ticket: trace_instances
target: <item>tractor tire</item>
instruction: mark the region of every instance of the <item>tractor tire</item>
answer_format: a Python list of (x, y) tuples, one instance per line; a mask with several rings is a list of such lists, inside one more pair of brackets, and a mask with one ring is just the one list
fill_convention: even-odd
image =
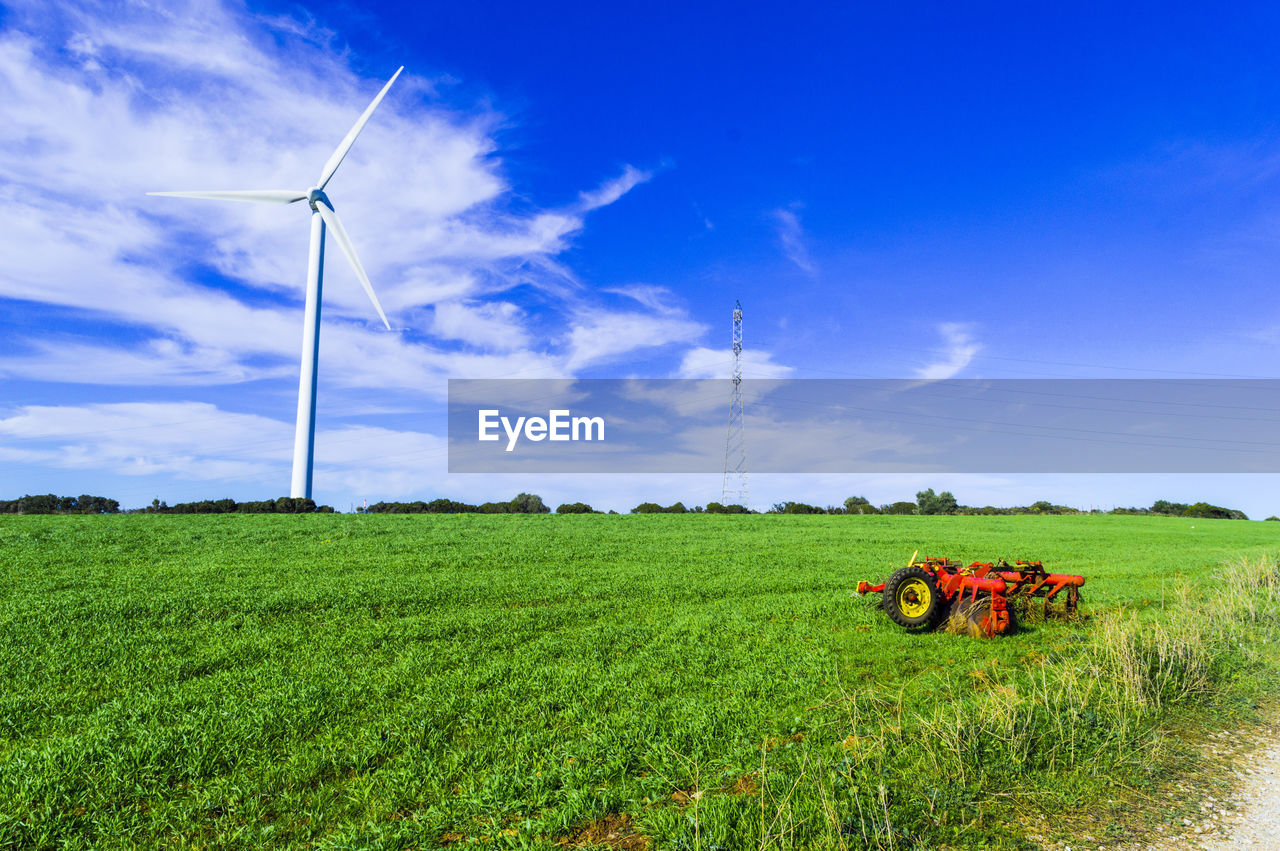
[(884, 587), (882, 598), (882, 606), (893, 621), (908, 629), (927, 629), (936, 625), (945, 610), (945, 603), (933, 577), (929, 572), (917, 566), (911, 566), (899, 570), (890, 576)]
[[(991, 601), (989, 597), (968, 601), (959, 598), (950, 608), (945, 631), (977, 638), (987, 638), (982, 622), (989, 617), (991, 610)], [(1017, 620), (1014, 609), (1011, 605), (1006, 610), (1008, 621), (1007, 627), (1002, 634), (1011, 634), (1017, 630)]]
[(986, 637), (980, 624), (982, 620), (988, 617), (990, 610), (990, 599), (970, 600), (958, 599), (951, 607), (946, 627), (946, 631), (975, 638)]

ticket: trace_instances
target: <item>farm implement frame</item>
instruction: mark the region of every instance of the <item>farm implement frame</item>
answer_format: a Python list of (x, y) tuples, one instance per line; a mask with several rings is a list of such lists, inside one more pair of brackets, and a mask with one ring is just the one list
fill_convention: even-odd
[(949, 558), (929, 557), (917, 562), (918, 550), (907, 566), (894, 572), (885, 583), (874, 585), (861, 580), (856, 589), (861, 594), (880, 593), (882, 606), (891, 619), (905, 628), (922, 630), (938, 626), (944, 618), (971, 635), (990, 637), (1010, 632), (1015, 625), (1010, 599), (1041, 597), (1046, 615), (1054, 598), (1066, 590), (1064, 609), (1068, 614), (1076, 611), (1085, 579), (1076, 575), (1047, 573), (1041, 561), (1018, 560), (1011, 565), (1002, 559), (995, 562), (974, 562), (966, 566)]

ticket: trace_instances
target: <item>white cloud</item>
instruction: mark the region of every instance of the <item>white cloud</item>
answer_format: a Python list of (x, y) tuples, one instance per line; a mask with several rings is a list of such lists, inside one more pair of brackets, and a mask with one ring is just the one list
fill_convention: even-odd
[(585, 212), (612, 204), (636, 186), (651, 179), (651, 174), (627, 165), (620, 176), (603, 184), (595, 190), (580, 193), (579, 200), (579, 210)]
[(522, 311), (518, 306), (507, 302), (480, 304), (460, 302), (443, 302), (435, 306), (431, 333), (438, 337), (458, 340), (476, 346), (499, 351), (508, 351), (525, 347), (529, 344), (529, 336), (521, 325)]
[[(913, 460), (934, 449), (914, 436), (900, 433), (897, 429), (862, 421), (854, 417), (823, 417), (812, 411), (797, 420), (775, 402), (766, 401), (761, 406), (745, 403), (744, 428), (748, 448), (749, 468), (756, 470), (793, 471), (790, 475), (816, 475), (831, 469), (857, 469), (864, 472), (899, 471), (910, 468)], [(705, 426), (679, 429), (668, 455), (651, 458), (655, 469), (670, 469), (672, 464), (684, 464), (686, 469), (715, 463), (723, 450), (726, 438), (726, 425), (710, 424)], [(675, 414), (689, 414), (697, 400), (691, 400), (691, 404), (676, 409)], [(721, 396), (720, 406), (727, 414), (728, 396)], [(927, 464), (919, 464), (921, 470), (929, 469)]]
[(683, 307), (679, 304), (675, 295), (670, 289), (661, 286), (642, 284), (634, 284), (603, 289), (603, 292), (618, 294), (633, 300), (656, 313), (667, 315), (673, 315), (683, 312)]
[[(288, 460), (294, 437), (292, 424), (252, 414), (229, 412), (210, 404), (194, 402), (161, 403), (156, 402), (55, 406), (26, 406), (0, 419), (0, 458), (11, 463), (35, 463), (54, 468), (98, 470), (122, 476), (171, 476), (179, 480), (201, 482), (223, 481), (252, 482), (282, 490), (288, 476)], [(382, 488), (391, 486), (403, 476), (412, 474), (421, 486), (422, 470), (444, 468), (448, 441), (432, 434), (365, 426), (351, 426), (318, 430), (316, 478), (330, 488), (360, 488), (376, 480)]]
[[(659, 380), (632, 379), (625, 384), (625, 397), (630, 400), (654, 403), (666, 409), (667, 413), (658, 428), (668, 429), (675, 418), (704, 416), (710, 412), (719, 411), (727, 413), (732, 391), (732, 382), (726, 377), (722, 376), (715, 379)], [(777, 388), (777, 380), (743, 381), (740, 387), (744, 406), (753, 407), (758, 401)]]
[(284, 423), (256, 415), (225, 412), (207, 403), (184, 402), (178, 403), (127, 403), (74, 406), (27, 406), (0, 421), (0, 434), (5, 440), (0, 457), (12, 462), (37, 462), (53, 467), (104, 470), (123, 475), (174, 473), (193, 479), (255, 479), (262, 475), (265, 467), (286, 458), (294, 430)]
[(789, 209), (775, 209), (773, 213), (777, 234), (783, 253), (790, 261), (807, 274), (815, 274), (816, 268), (810, 257), (803, 228), (796, 213)]
[[(731, 378), (733, 358), (732, 351), (728, 349), (720, 350), (704, 347), (696, 347), (686, 352), (676, 374), (679, 378)], [(773, 379), (786, 377), (793, 372), (793, 367), (773, 362), (772, 354), (764, 350), (744, 348), (742, 353), (743, 365), (743, 375), (745, 379)]]
[(972, 326), (967, 323), (945, 322), (936, 327), (946, 343), (944, 358), (936, 362), (917, 369), (917, 377), (928, 380), (940, 380), (952, 378), (964, 369), (983, 348), (982, 344), (975, 341), (971, 336)]
[(120, 347), (64, 341), (35, 341), (27, 354), (0, 358), (0, 375), (52, 382), (76, 382), (113, 385), (144, 385), (169, 384), (190, 386), (223, 384), (267, 378), (293, 378), (297, 367), (281, 364), (270, 367), (251, 366), (234, 358), (225, 350), (184, 344), (170, 338), (152, 338), (131, 351)]
[(566, 369), (576, 370), (591, 364), (614, 362), (638, 350), (690, 342), (702, 336), (707, 330), (705, 325), (679, 316), (657, 316), (639, 313), (610, 313), (599, 311), (584, 311), (579, 315), (568, 336), (568, 353)]
[[(288, 482), (308, 233), (306, 205), (280, 207), (152, 197), (146, 191), (309, 187), (341, 137), (393, 68), (356, 72), (352, 54), (312, 20), (256, 15), (234, 0), (125, 5), (84, 0), (49, 5), (20, 0), (8, 6), (0, 44), (0, 147), (0, 302), (20, 300), (36, 320), (0, 347), (0, 377), (58, 383), (126, 386), (135, 402), (30, 406), (0, 415), (0, 460), (35, 471), (134, 477), (146, 488), (187, 483), (201, 493), (218, 481), (280, 493)], [(628, 165), (559, 208), (538, 207), (509, 183), (495, 136), (509, 120), (489, 105), (446, 103), (436, 84), (407, 68), (328, 187), (395, 330), (385, 332), (341, 254), (330, 250), (325, 276), (316, 479), (320, 491), (410, 496), (447, 479), (444, 438), (347, 422), (370, 413), (370, 400), (435, 411), (450, 377), (554, 378), (649, 347), (693, 345), (705, 330), (672, 293), (658, 286), (620, 288), (635, 304), (619, 310), (578, 279), (565, 255), (591, 215), (652, 178)], [(200, 401), (154, 401), (150, 388), (207, 386), (262, 380), (251, 411), (231, 412)], [(458, 487), (463, 494), (493, 487), (470, 480)]]
[[(43, 304), (50, 323), (0, 356), (2, 374), (51, 381), (151, 384), (232, 383), (296, 370), (308, 233), (306, 205), (281, 207), (148, 197), (148, 190), (308, 187), (347, 128), (384, 81), (354, 73), (347, 51), (332, 49), (333, 35), (310, 21), (254, 15), (238, 5), (207, 0), (127, 7), (85, 0), (49, 7), (29, 1), (14, 4), (0, 39), (0, 89), (3, 93), (0, 172), (0, 297)], [(587, 212), (611, 203), (650, 176), (629, 166), (564, 209), (514, 211), (493, 135), (507, 119), (487, 106), (441, 106), (433, 83), (407, 71), (397, 82), (328, 188), (398, 333), (386, 334), (340, 253), (330, 251), (326, 271), (322, 350), (362, 357), (326, 357), (322, 370), (340, 386), (417, 386), (461, 367), (483, 375), (495, 369), (560, 373), (579, 352), (553, 349), (586, 310), (605, 316), (557, 256), (569, 248)], [(99, 332), (91, 340), (62, 338), (55, 323), (60, 311), (95, 317)], [(534, 313), (492, 296), (529, 284), (548, 292)], [(461, 353), (428, 332), (487, 351)], [(530, 354), (537, 328), (548, 351)]]

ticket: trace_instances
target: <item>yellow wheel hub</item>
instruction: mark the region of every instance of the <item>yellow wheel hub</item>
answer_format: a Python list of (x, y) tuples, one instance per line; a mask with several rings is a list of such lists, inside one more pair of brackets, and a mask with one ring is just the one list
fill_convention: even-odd
[(912, 578), (900, 584), (895, 595), (898, 608), (903, 615), (909, 618), (916, 618), (925, 614), (929, 609), (931, 601), (931, 591), (927, 584), (920, 578)]

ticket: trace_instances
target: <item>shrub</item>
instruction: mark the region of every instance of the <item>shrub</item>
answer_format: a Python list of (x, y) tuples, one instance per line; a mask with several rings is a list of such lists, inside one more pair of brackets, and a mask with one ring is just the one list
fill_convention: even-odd
[(688, 513), (688, 510), (682, 502), (677, 502), (670, 506), (666, 507), (661, 506), (656, 503), (648, 502), (642, 503), (631, 510), (631, 513), (638, 513), (642, 514), (651, 513), (674, 513), (679, 514)]
[(1198, 502), (1189, 506), (1182, 512), (1182, 516), (1200, 518), (1233, 519), (1248, 520), (1247, 516), (1243, 512), (1209, 504), (1205, 502)]
[(705, 513), (716, 514), (748, 514), (752, 512), (745, 506), (737, 504), (725, 505), (714, 501), (708, 503), (704, 509)]
[(772, 506), (767, 513), (776, 514), (801, 514), (805, 515), (814, 514), (823, 514), (827, 513), (826, 509), (820, 507), (798, 502), (788, 501), (781, 503), (777, 503)]

